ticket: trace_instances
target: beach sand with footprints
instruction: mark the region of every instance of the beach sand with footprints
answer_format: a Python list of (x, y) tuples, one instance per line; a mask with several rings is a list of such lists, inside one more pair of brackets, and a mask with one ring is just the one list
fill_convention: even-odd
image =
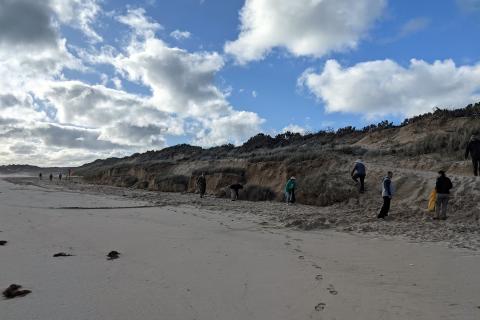
[[(72, 188), (59, 184), (49, 186), (24, 182), (16, 184), (0, 179), (0, 240), (7, 241), (0, 249), (0, 290), (15, 283), (32, 292), (26, 295), (0, 301), (0, 320), (30, 319), (68, 320), (103, 319), (127, 320), (136, 319), (276, 319), (480, 319), (480, 278), (478, 274), (480, 255), (474, 250), (447, 247), (449, 243), (412, 241), (404, 237), (368, 234), (352, 234), (330, 230), (303, 231), (287, 227), (277, 220), (255, 212), (255, 204), (243, 204), (241, 208), (225, 205), (222, 210), (213, 207), (215, 199), (206, 199), (207, 205), (198, 204), (198, 200), (176, 202), (171, 199), (187, 196), (156, 194), (157, 202), (146, 197), (100, 192), (87, 186)], [(270, 204), (273, 210), (282, 204)], [(116, 251), (115, 259), (110, 259), (112, 251)]]

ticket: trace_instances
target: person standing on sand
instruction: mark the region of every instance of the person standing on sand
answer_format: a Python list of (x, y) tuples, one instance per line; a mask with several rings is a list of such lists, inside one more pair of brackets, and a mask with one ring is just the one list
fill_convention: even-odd
[(473, 167), (474, 175), (477, 176), (479, 175), (480, 165), (480, 138), (476, 135), (472, 135), (470, 140), (467, 146), (465, 154), (465, 159), (468, 159), (469, 154), (471, 155)]
[(206, 190), (206, 182), (205, 173), (202, 173), (200, 177), (198, 177), (196, 182), (198, 191), (199, 191), (201, 199), (202, 198), (203, 198), (205, 194)]
[(39, 173), (39, 180), (42, 180), (42, 173)]
[(441, 220), (447, 220), (447, 208), (449, 200), (450, 195), (450, 191), (453, 187), (451, 180), (447, 177), (444, 171), (439, 171), (439, 176), (436, 181), (436, 190), (437, 194), (436, 203), (436, 209), (434, 219), (436, 220), (440, 219)]
[(391, 200), (393, 196), (394, 192), (394, 186), (392, 181), (391, 180), (393, 177), (393, 172), (389, 171), (387, 174), (387, 176), (383, 179), (382, 184), (382, 189), (383, 205), (378, 216), (379, 219), (385, 219), (385, 217), (389, 215), (388, 214), (390, 209)]
[(230, 185), (231, 193), (231, 200), (234, 201), (238, 200), (239, 196), (239, 190), (244, 188), (243, 187), (240, 183), (239, 183), (234, 184)]
[(364, 183), (366, 175), (366, 168), (362, 160), (360, 159), (359, 159), (355, 161), (355, 164), (351, 174), (352, 179), (358, 184), (359, 180), (360, 180), (359, 192), (364, 194), (365, 188)]
[(60, 173), (59, 175), (59, 179), (61, 182), (62, 178), (62, 173)]
[(287, 182), (285, 186), (285, 195), (287, 204), (294, 203), (295, 203), (295, 194), (296, 182), (296, 178), (292, 176)]

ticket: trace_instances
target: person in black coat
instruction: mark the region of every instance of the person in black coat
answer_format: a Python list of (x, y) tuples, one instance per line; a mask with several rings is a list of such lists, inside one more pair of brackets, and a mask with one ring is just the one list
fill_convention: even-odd
[(447, 216), (447, 208), (450, 196), (450, 191), (453, 187), (451, 180), (447, 177), (444, 171), (439, 171), (439, 176), (436, 181), (436, 190), (437, 194), (436, 205), (436, 210), (434, 219), (446, 220)]
[(477, 176), (479, 175), (480, 165), (480, 140), (476, 135), (472, 135), (472, 136), (467, 146), (465, 154), (465, 159), (468, 159), (469, 154), (471, 156), (472, 160), (474, 175)]

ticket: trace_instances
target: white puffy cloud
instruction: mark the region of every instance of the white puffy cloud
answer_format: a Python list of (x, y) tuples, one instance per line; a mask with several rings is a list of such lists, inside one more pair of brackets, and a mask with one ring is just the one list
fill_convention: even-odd
[(195, 143), (204, 146), (214, 146), (229, 143), (240, 144), (247, 139), (260, 131), (259, 126), (265, 121), (258, 117), (258, 115), (252, 112), (236, 111), (228, 115), (212, 119), (207, 119), (203, 120), (203, 125), (204, 129), (197, 133)]
[(162, 25), (145, 16), (146, 11), (142, 8), (135, 9), (129, 9), (125, 15), (118, 16), (117, 20), (133, 29), (137, 35), (152, 36), (155, 31), (163, 29)]
[(291, 124), (284, 128), (283, 128), (282, 132), (285, 133), (287, 132), (304, 134), (307, 132), (307, 129), (301, 126), (293, 124)]
[(176, 30), (172, 32), (171, 31), (170, 36), (173, 38), (177, 40), (181, 40), (190, 38), (191, 37), (191, 33), (188, 31), (184, 31)]
[[(193, 143), (205, 145), (211, 145), (222, 144), (228, 141), (239, 143), (249, 136), (258, 132), (263, 121), (256, 113), (236, 111), (227, 100), (228, 92), (221, 90), (215, 82), (215, 76), (224, 67), (224, 58), (215, 52), (196, 52), (192, 53), (182, 49), (171, 47), (152, 33), (143, 33), (143, 37), (139, 39), (134, 38), (124, 52), (118, 54), (109, 52), (97, 58), (101, 61), (114, 65), (116, 69), (131, 81), (140, 83), (150, 88), (152, 92), (150, 102), (164, 112), (176, 114), (183, 119), (192, 119), (202, 124), (203, 128), (197, 128), (198, 133), (192, 132), (197, 137)], [(148, 17), (138, 18), (143, 21), (148, 21)], [(248, 126), (244, 123), (248, 119)], [(136, 26), (131, 26), (136, 30)]]
[(102, 38), (91, 26), (101, 12), (101, 9), (98, 0), (50, 0), (52, 7), (57, 14), (59, 20), (62, 23), (81, 30), (88, 38), (94, 42), (99, 42), (103, 40)]
[[(262, 121), (256, 113), (237, 111), (227, 100), (229, 94), (216, 84), (216, 75), (224, 66), (223, 58), (216, 52), (191, 52), (169, 46), (154, 34), (163, 26), (146, 16), (144, 9), (130, 9), (116, 20), (131, 27), (130, 42), (124, 49), (104, 45), (100, 50), (95, 46), (75, 47), (75, 57), (67, 43), (68, 39), (62, 38), (60, 24), (67, 24), (84, 32), (92, 42), (101, 41), (101, 37), (91, 27), (100, 14), (99, 1), (55, 0), (42, 1), (28, 0), (0, 0), (0, 97), (0, 163), (30, 163), (42, 165), (75, 165), (98, 158), (126, 155), (167, 146), (169, 136), (182, 136), (201, 145), (214, 145), (230, 142), (239, 143), (259, 130)], [(98, 74), (101, 84), (88, 83), (82, 80), (69, 80), (65, 74), (66, 68)], [(128, 80), (135, 82), (137, 87), (150, 89), (150, 93), (126, 90), (132, 87)], [(95, 71), (98, 64), (107, 64), (112, 71)]]
[(250, 0), (246, 0), (245, 4), (240, 13), (240, 33), (237, 40), (225, 43), (225, 51), (235, 57), (239, 63), (243, 64), (254, 60), (260, 60), (274, 48), (280, 47), (286, 49), (295, 56), (310, 56), (319, 57), (334, 51), (341, 51), (356, 47), (359, 41), (365, 34), (374, 21), (380, 16), (386, 4), (386, 0)]
[(66, 41), (60, 37), (52, 19), (52, 10), (48, 3), (30, 0), (1, 0), (0, 5), (0, 75), (0, 93), (4, 92), (14, 94), (19, 92), (23, 95), (32, 82), (48, 79), (59, 75), (64, 68), (81, 68), (80, 64), (68, 51), (66, 47)]
[(318, 73), (312, 70), (307, 70), (299, 80), (299, 84), (306, 87), (319, 99), (323, 101), (327, 112), (343, 112), (363, 114), (369, 117), (377, 117), (392, 114), (404, 116), (411, 116), (431, 111), (435, 107), (459, 107), (480, 100), (480, 65), (462, 66), (456, 66), (452, 60), (436, 61), (432, 63), (413, 59), (407, 68), (391, 60), (383, 60), (363, 62), (350, 67), (343, 67), (335, 60), (327, 61), (322, 72)]

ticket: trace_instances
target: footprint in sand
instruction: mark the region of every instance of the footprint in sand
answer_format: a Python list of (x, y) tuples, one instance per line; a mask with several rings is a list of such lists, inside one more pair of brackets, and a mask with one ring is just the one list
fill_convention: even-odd
[(5, 246), (8, 242), (9, 241), (1, 240), (0, 241), (0, 246)]
[(322, 269), (320, 266), (314, 263), (313, 262), (312, 266), (317, 269)]
[(338, 290), (337, 292), (332, 284), (330, 284), (327, 289), (329, 293), (333, 295), (337, 295), (338, 294)]
[(306, 258), (303, 256), (298, 256), (298, 259), (303, 260)]
[(326, 304), (322, 302), (323, 303), (320, 303), (315, 306), (315, 310), (318, 311), (322, 311), (326, 308)]
[(285, 242), (284, 245), (289, 246), (292, 244), (288, 242)]
[(73, 255), (68, 253), (62, 252), (61, 252), (54, 254), (53, 257), (70, 257), (75, 255)]
[(294, 251), (298, 252), (302, 252), (302, 250), (298, 248), (295, 248)]
[(319, 274), (315, 276), (315, 278), (318, 282), (319, 281), (323, 280), (323, 275)]

